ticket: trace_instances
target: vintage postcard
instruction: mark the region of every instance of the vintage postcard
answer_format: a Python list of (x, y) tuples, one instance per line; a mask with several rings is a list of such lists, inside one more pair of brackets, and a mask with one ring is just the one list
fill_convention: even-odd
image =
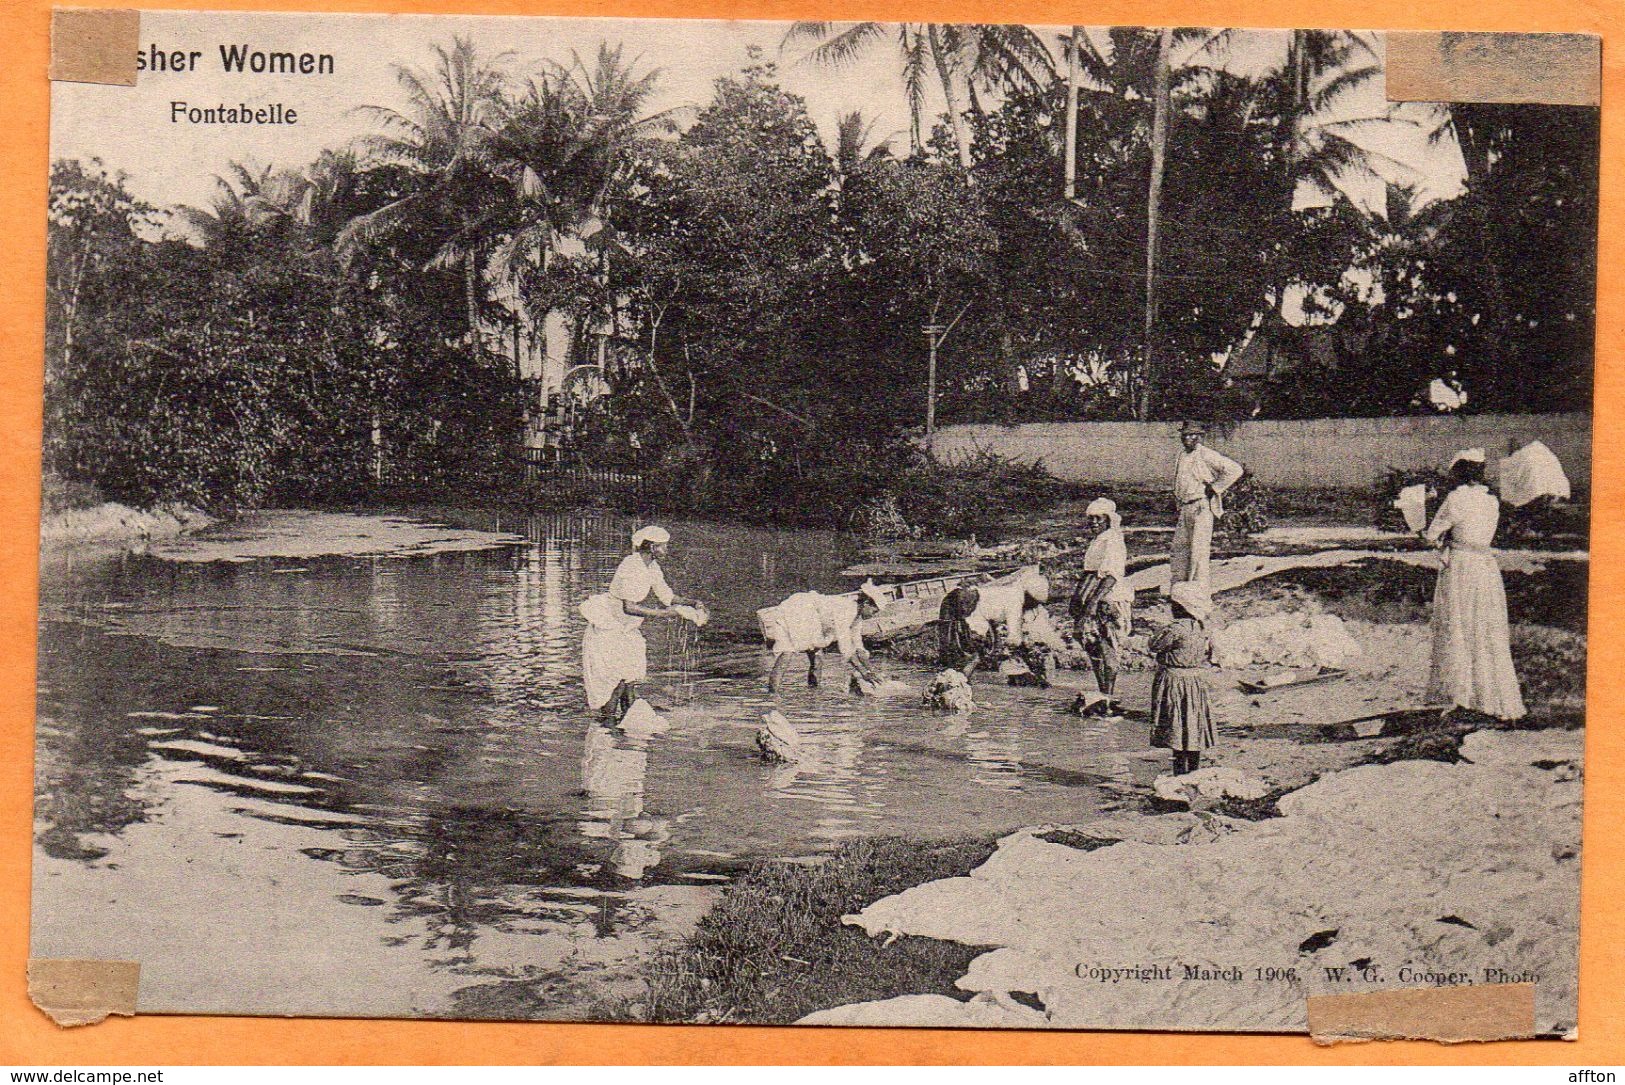
[(108, 1012), (1569, 1037), (1576, 1035), (1599, 124), (1595, 38), (1310, 30), (163, 12), (58, 13), (53, 74), (32, 956), (37, 1000), (78, 1021)]

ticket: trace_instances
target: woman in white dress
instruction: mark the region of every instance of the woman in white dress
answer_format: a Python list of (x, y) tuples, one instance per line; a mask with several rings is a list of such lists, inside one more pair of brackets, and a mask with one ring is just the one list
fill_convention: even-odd
[(583, 677), (589, 709), (609, 718), (620, 718), (638, 697), (637, 684), (647, 679), (647, 644), (640, 630), (644, 619), (676, 616), (703, 622), (704, 610), (697, 601), (676, 595), (667, 583), (659, 563), (667, 554), (670, 535), (663, 527), (644, 527), (632, 536), (633, 552), (621, 561), (607, 591), (590, 597), (579, 609), (588, 622), (583, 642)]
[(831, 595), (809, 591), (794, 594), (774, 608), (767, 631), (775, 659), (769, 678), (769, 692), (775, 694), (779, 691), (783, 670), (798, 653), (805, 653), (808, 663), (807, 682), (810, 687), (818, 686), (817, 664), (819, 653), (832, 644), (836, 645), (843, 659), (859, 677), (875, 680), (868, 666), (869, 654), (862, 641), (861, 622), (877, 614), (884, 597), (879, 588), (870, 581), (862, 585), (857, 596)]
[(1491, 547), (1499, 516), (1499, 501), (1484, 483), (1484, 452), (1477, 448), (1458, 455), (1449, 468), (1452, 488), (1422, 536), (1442, 550), (1442, 566), (1436, 587), (1432, 623), (1432, 660), (1428, 693), (1429, 703), (1443, 703), (1506, 720), (1519, 719), (1526, 712), (1511, 654), (1506, 599), (1502, 575)]

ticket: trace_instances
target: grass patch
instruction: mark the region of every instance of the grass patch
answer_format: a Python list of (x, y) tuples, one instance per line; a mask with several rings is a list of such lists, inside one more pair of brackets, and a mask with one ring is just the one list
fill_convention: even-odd
[[(1331, 567), (1298, 567), (1283, 569), (1221, 594), (1226, 618), (1240, 618), (1290, 609), (1315, 608), (1342, 618), (1384, 624), (1430, 621), (1437, 570), (1390, 560), (1366, 558)], [(1588, 566), (1586, 562), (1554, 560), (1538, 573), (1503, 572), (1510, 620), (1516, 625), (1535, 625), (1583, 634), (1585, 629)]]
[(1432, 760), (1449, 764), (1461, 761), (1460, 749), (1466, 734), (1482, 728), (1472, 723), (1436, 721), (1432, 730), (1420, 730), (1401, 736), (1391, 743), (1377, 748), (1357, 761), (1355, 765), (1379, 765), (1407, 761)]
[(649, 966), (644, 1001), (626, 1006), (623, 1018), (665, 1022), (786, 1024), (819, 1009), (907, 994), (934, 993), (963, 996), (953, 985), (982, 948), (909, 936), (886, 944), (840, 922), (842, 918), (882, 898), (929, 881), (967, 874), (993, 854), (992, 839), (923, 842), (894, 838), (879, 838), (847, 844), (817, 865), (762, 863), (729, 887), (684, 947), (658, 955)]
[(1280, 798), (1296, 788), (1290, 787), (1278, 787), (1257, 798), (1247, 799), (1231, 796), (1223, 797), (1212, 805), (1211, 812), (1235, 819), (1251, 821), (1260, 821), (1283, 816), (1277, 805)]
[(1036, 839), (1069, 847), (1086, 852), (1109, 846), (1120, 842), (1117, 838), (1099, 837), (1085, 834), (1075, 830), (1062, 828), (1039, 834)]
[(1584, 635), (1567, 630), (1541, 626), (1515, 625), (1510, 628), (1511, 649), (1526, 703), (1557, 709), (1584, 709), (1587, 667), (1587, 640)]

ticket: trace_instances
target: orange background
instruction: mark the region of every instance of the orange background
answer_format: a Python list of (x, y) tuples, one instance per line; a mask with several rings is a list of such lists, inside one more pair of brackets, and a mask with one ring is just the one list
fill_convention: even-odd
[[(1113, 1033), (807, 1029), (700, 1026), (614, 1026), (138, 1016), (62, 1031), (31, 1006), (25, 991), (32, 781), (47, 148), (49, 0), (0, 0), (0, 475), (0, 618), (0, 991), (0, 1064), (45, 1065), (628, 1063), (1370, 1063), (1625, 1064), (1625, 737), (1617, 722), (1625, 706), (1625, 639), (1610, 636), (1625, 614), (1621, 503), (1625, 449), (1611, 431), (1625, 406), (1625, 374), (1615, 367), (1615, 352), (1625, 345), (1625, 110), (1604, 108), (1593, 523), (1592, 638), (1582, 901), (1581, 1039), (1577, 1043), (1529, 1042), (1449, 1047), (1416, 1042), (1318, 1047), (1305, 1037)], [(1614, 108), (1625, 91), (1625, 2), (1615, 0), (1313, 0), (1097, 0), (1073, 6), (1048, 0), (693, 0), (684, 17), (809, 18), (1154, 25), (1165, 24), (1580, 31), (1604, 35), (1604, 104)], [(192, 5), (148, 1), (142, 7), (650, 17), (679, 14), (655, 0), (546, 0), (546, 7), (507, 0), (209, 0)]]

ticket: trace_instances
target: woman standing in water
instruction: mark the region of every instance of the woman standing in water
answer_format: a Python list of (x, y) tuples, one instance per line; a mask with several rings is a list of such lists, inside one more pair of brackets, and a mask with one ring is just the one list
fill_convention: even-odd
[(1115, 501), (1098, 497), (1085, 510), (1090, 525), (1096, 532), (1083, 558), (1083, 575), (1069, 606), (1078, 641), (1084, 646), (1102, 699), (1089, 707), (1088, 713), (1108, 715), (1115, 713), (1114, 694), (1122, 646), (1131, 631), (1134, 590), (1127, 582), (1125, 539)]
[(619, 719), (638, 697), (638, 684), (647, 678), (647, 645), (640, 628), (644, 619), (677, 616), (702, 624), (706, 615), (699, 601), (675, 595), (666, 581), (659, 562), (667, 555), (671, 534), (658, 526), (647, 526), (632, 535), (633, 552), (621, 561), (607, 591), (590, 597), (579, 609), (588, 622), (583, 642), (583, 677), (589, 709), (611, 719)]
[(1432, 660), (1428, 689), (1428, 703), (1449, 703), (1453, 709), (1464, 709), (1507, 720), (1520, 719), (1526, 712), (1511, 654), (1504, 580), (1491, 546), (1498, 523), (1500, 502), (1484, 483), (1485, 455), (1481, 448), (1458, 453), (1448, 471), (1452, 487), (1422, 537), (1442, 549), (1442, 564), (1435, 591), (1432, 620)]
[(1199, 583), (1186, 581), (1172, 585), (1169, 594), (1175, 620), (1152, 636), (1148, 648), (1158, 664), (1152, 688), (1152, 746), (1173, 751), (1173, 774), (1180, 775), (1197, 770), (1202, 751), (1215, 745), (1217, 737), (1211, 713), (1209, 692), (1205, 672), (1211, 661), (1212, 643), (1205, 624), (1213, 609), (1209, 595)]

